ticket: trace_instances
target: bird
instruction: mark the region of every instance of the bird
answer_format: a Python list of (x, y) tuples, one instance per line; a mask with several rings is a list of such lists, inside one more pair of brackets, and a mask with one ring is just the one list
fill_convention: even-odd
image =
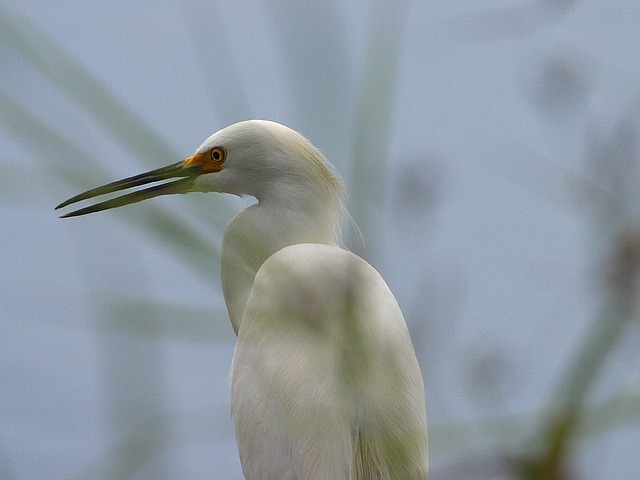
[(123, 206), (161, 195), (195, 192), (217, 192), (252, 197), (257, 201), (238, 212), (225, 230), (221, 252), (221, 282), (226, 306), (237, 340), (231, 367), (231, 408), (241, 466), (246, 480), (427, 479), (428, 449), (424, 382), (406, 323), (396, 300), (382, 277), (369, 263), (344, 247), (341, 227), (346, 217), (346, 188), (336, 170), (318, 148), (297, 131), (268, 120), (246, 120), (223, 128), (206, 139), (193, 155), (177, 163), (88, 190), (61, 203), (56, 209), (107, 194), (152, 183), (156, 184), (61, 215), (68, 218)]

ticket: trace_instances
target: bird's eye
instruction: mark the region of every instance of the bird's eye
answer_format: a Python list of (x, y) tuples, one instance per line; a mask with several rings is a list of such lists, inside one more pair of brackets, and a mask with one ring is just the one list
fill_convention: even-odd
[(211, 150), (210, 155), (212, 160), (217, 163), (223, 163), (226, 157), (226, 151), (224, 148), (220, 147), (215, 147)]

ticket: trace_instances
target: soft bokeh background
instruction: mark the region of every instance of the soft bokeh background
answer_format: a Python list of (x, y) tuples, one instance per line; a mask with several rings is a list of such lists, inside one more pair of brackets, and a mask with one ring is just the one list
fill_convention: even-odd
[(271, 118), (301, 131), (329, 156), (350, 186), (350, 210), (367, 241), (351, 245), (383, 273), (405, 312), (425, 378), (430, 426), (431, 479), (630, 479), (640, 472), (640, 368), (637, 275), (640, 262), (640, 10), (636, 0), (584, 1), (567, 0), (384, 2), (204, 2), (40, 1), (0, 4), (0, 189), (2, 262), (0, 287), (0, 479), (115, 479), (242, 478), (230, 416), (228, 374), (235, 339), (220, 294), (218, 259), (224, 225), (246, 201), (212, 194), (161, 198), (122, 209), (71, 220), (59, 220), (52, 207), (81, 190), (185, 158), (213, 131), (245, 118)]

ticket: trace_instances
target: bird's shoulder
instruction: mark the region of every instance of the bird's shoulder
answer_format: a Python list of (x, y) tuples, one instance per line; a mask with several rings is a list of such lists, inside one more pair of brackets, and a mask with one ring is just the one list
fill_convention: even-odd
[(396, 301), (380, 274), (366, 261), (352, 252), (334, 245), (303, 243), (285, 247), (274, 253), (265, 261), (256, 274), (253, 289), (259, 291), (264, 288), (271, 292), (278, 291), (291, 293), (289, 298), (297, 304), (309, 301), (326, 305), (334, 304), (338, 298), (345, 298), (345, 301), (352, 301), (363, 296), (374, 294), (381, 300)]
[(354, 253), (334, 245), (303, 243), (285, 247), (270, 256), (259, 269), (256, 275), (245, 313), (250, 320), (261, 317), (260, 312), (268, 311), (283, 321), (301, 322), (310, 328), (319, 327), (326, 328), (337, 327), (342, 329), (346, 320), (350, 320), (378, 338), (406, 343), (408, 338), (405, 322), (395, 298), (382, 277), (369, 263)]
[(338, 246), (314, 243), (301, 243), (287, 246), (273, 253), (263, 264), (260, 270), (272, 274), (281, 272), (291, 275), (300, 280), (312, 279), (319, 280), (318, 276), (340, 277), (349, 275), (353, 276), (366, 274), (382, 279), (372, 266), (363, 259), (354, 253)]
[[(396, 301), (383, 279), (371, 265), (353, 253), (336, 246), (317, 244), (298, 244), (283, 248), (269, 257), (258, 270), (242, 321), (234, 362), (233, 393), (239, 404), (234, 407), (239, 443), (247, 456), (255, 442), (273, 444), (272, 437), (285, 442), (286, 446), (276, 445), (276, 450), (289, 449), (294, 470), (309, 473), (304, 478), (347, 478), (335, 472), (324, 475), (317, 473), (323, 468), (336, 468), (343, 472), (352, 472), (352, 478), (424, 478), (426, 470), (426, 424), (422, 378), (404, 319)], [(259, 426), (249, 419), (261, 419)]]

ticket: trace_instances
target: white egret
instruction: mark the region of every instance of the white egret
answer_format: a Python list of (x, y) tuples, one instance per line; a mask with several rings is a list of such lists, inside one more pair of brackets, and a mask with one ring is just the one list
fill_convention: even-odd
[(186, 160), (87, 191), (60, 204), (57, 209), (95, 196), (177, 177), (181, 178), (137, 191), (62, 215), (70, 217), (117, 207), (161, 195), (199, 191), (254, 196), (258, 202), (240, 211), (227, 227), (223, 240), (221, 271), (223, 290), (230, 320), (238, 337), (231, 370), (232, 410), (242, 468), (246, 479), (425, 479), (427, 475), (427, 439), (423, 381), (404, 318), (392, 293), (376, 270), (358, 256), (340, 247), (340, 222), (343, 211), (343, 184), (328, 161), (309, 141), (295, 131), (274, 122), (254, 120), (237, 123), (214, 133)]

